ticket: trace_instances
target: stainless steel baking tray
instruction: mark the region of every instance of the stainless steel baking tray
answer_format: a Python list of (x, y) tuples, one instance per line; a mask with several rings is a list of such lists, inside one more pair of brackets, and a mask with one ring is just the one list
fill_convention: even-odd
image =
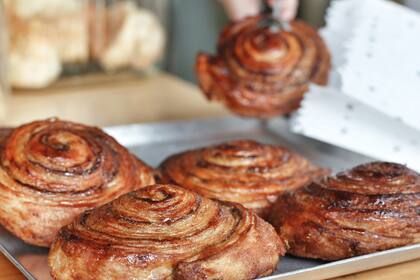
[[(338, 171), (365, 162), (372, 160), (366, 157), (323, 143), (291, 133), (288, 129), (287, 121), (283, 119), (276, 119), (266, 123), (255, 120), (247, 120), (231, 117), (233, 118), (211, 119), (188, 122), (180, 122), (131, 125), (106, 128), (107, 132), (152, 166), (158, 165), (166, 156), (186, 149), (198, 147), (227, 140), (242, 138), (253, 139), (268, 143), (274, 143), (286, 146), (298, 152), (318, 164)], [(409, 246), (334, 262), (325, 262), (286, 256), (280, 261), (277, 271), (271, 276), (262, 279), (268, 280), (281, 279), (325, 279), (362, 271), (410, 260), (420, 258), (420, 244)], [(46, 258), (48, 250), (27, 245), (0, 227), (0, 249), (11, 262), (29, 279), (50, 279)]]

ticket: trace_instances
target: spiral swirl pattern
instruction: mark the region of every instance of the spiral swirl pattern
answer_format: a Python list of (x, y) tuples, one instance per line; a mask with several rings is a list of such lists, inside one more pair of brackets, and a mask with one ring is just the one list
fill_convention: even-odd
[(231, 110), (240, 115), (265, 118), (289, 113), (298, 107), (303, 96), (311, 82), (322, 85), (327, 83), (330, 66), (330, 58), (327, 48), (318, 33), (308, 25), (300, 21), (291, 21), (291, 31), (272, 31), (269, 27), (260, 25), (266, 16), (249, 17), (242, 21), (228, 25), (222, 33), (219, 39), (217, 57), (202, 53), (198, 55), (196, 62), (196, 71), (200, 85), (209, 100), (220, 100)]
[(250, 279), (269, 274), (274, 270), (279, 259), (279, 254), (284, 254), (284, 246), (270, 225), (239, 205), (214, 201), (200, 196), (183, 188), (172, 185), (153, 185), (125, 195), (97, 209), (85, 212), (75, 221), (62, 229), (57, 240), (53, 245), (48, 258), (54, 279)]
[(195, 150), (188, 151), (170, 157), (161, 164), (161, 175), (163, 182), (179, 184), (204, 196), (221, 200), (239, 203), (253, 210), (262, 217), (266, 216), (277, 196), (284, 192), (296, 189), (305, 185), (315, 178), (323, 175), (326, 171), (316, 167), (299, 155), (283, 147), (259, 143), (251, 140), (237, 140)]
[(48, 246), (60, 228), (85, 210), (105, 203), (124, 193), (128, 192), (134, 189), (154, 182), (152, 170), (132, 155), (112, 138), (99, 129), (78, 124), (54, 119), (43, 121), (38, 121), (27, 124), (12, 130), (3, 140), (1, 146), (0, 173), (0, 221), (5, 227), (28, 243), (43, 246)]
[(297, 192), (280, 197), (273, 208), (271, 220), (280, 236), (286, 240), (290, 247), (289, 253), (299, 256), (329, 260), (341, 259), (420, 242), (420, 175), (400, 164), (381, 162), (374, 162), (358, 166), (350, 170), (325, 179), (319, 183), (315, 183)]

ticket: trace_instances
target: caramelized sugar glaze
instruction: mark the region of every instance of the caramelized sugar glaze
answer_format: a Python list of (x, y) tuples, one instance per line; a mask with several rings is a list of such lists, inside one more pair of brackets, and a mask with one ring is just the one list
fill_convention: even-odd
[(244, 116), (266, 118), (289, 113), (297, 109), (310, 83), (322, 85), (327, 84), (330, 67), (330, 56), (326, 46), (322, 39), (314, 29), (305, 23), (297, 20), (290, 23), (291, 31), (282, 30), (274, 31), (268, 26), (260, 25), (268, 16), (255, 16), (228, 25), (221, 34), (219, 38), (217, 56), (201, 53), (196, 58), (196, 72), (200, 86), (208, 99), (222, 101), (231, 111)]
[(288, 244), (289, 248), (288, 253), (303, 257), (317, 258), (327, 260), (335, 260), (365, 254), (420, 242), (420, 175), (407, 167), (394, 163), (374, 162), (355, 167), (349, 170), (327, 178), (318, 183), (314, 183), (294, 193), (282, 196), (276, 203), (271, 214), (271, 221), (279, 234)]
[(168, 183), (175, 183), (207, 197), (227, 201), (237, 202), (254, 211), (262, 217), (265, 218), (277, 197), (284, 192), (299, 188), (309, 183), (316, 178), (328, 172), (312, 164), (307, 160), (292, 151), (280, 146), (259, 143), (251, 140), (237, 140), (199, 149), (188, 151), (171, 156), (162, 163), (160, 168), (162, 181)]
[(105, 203), (125, 193), (154, 182), (152, 170), (109, 136), (99, 129), (79, 124), (53, 119), (42, 121), (37, 121), (9, 130), (3, 136), (0, 147), (0, 223), (17, 236), (30, 244), (42, 246), (49, 246), (59, 229), (85, 210)]
[(125, 195), (101, 207), (84, 213), (76, 221), (62, 229), (57, 240), (52, 247), (49, 258), (52, 274), (55, 279), (223, 279), (230, 280), (251, 279), (270, 274), (275, 270), (280, 255), (285, 253), (284, 245), (270, 225), (248, 210), (237, 204), (215, 201), (200, 196), (183, 188), (172, 185), (153, 185)]

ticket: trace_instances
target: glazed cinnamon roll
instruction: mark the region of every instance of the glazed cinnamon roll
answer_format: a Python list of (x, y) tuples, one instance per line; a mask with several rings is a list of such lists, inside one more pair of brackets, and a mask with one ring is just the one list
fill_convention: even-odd
[(268, 213), (272, 204), (281, 193), (299, 188), (325, 173), (326, 171), (313, 165), (307, 160), (295, 153), (283, 147), (259, 143), (251, 140), (239, 140), (199, 149), (184, 152), (170, 157), (161, 164), (160, 170), (161, 180), (167, 183), (175, 183), (210, 198), (239, 203), (253, 210), (264, 219)]
[(217, 100), (222, 102), (231, 110), (240, 115), (254, 117), (266, 118), (289, 113), (298, 108), (300, 102), (310, 83), (323, 85), (327, 83), (330, 66), (330, 57), (326, 46), (321, 38), (313, 28), (301, 21), (294, 21), (290, 23), (291, 31), (280, 30), (274, 31), (263, 22), (268, 20), (267, 16), (255, 16), (228, 25), (221, 34), (218, 44), (218, 51), (216, 56), (201, 53), (197, 56), (196, 65), (196, 72), (201, 88), (209, 100)]
[(198, 279), (251, 279), (271, 274), (275, 269), (280, 255), (285, 254), (284, 245), (270, 225), (238, 204), (214, 201), (200, 196), (183, 188), (172, 185), (153, 185), (125, 195), (101, 207), (84, 213), (71, 224), (62, 229), (50, 250), (49, 261), (53, 278), (62, 280), (81, 279)]
[(151, 169), (131, 154), (111, 137), (99, 129), (78, 124), (53, 119), (42, 121), (37, 121), (16, 128), (10, 131), (3, 137), (0, 147), (0, 223), (11, 232), (28, 243), (41, 246), (49, 246), (60, 228), (73, 220), (75, 216), (90, 208), (104, 204), (121, 195), (140, 187), (154, 183), (154, 178)]
[(361, 165), (332, 177), (328, 177), (318, 183), (313, 184), (292, 194), (287, 194), (279, 198), (274, 207), (270, 219), (279, 234), (288, 244), (289, 248), (288, 253), (299, 256), (327, 260), (336, 260), (393, 248), (420, 242), (420, 175), (400, 164), (381, 162), (374, 162), (367, 164)]

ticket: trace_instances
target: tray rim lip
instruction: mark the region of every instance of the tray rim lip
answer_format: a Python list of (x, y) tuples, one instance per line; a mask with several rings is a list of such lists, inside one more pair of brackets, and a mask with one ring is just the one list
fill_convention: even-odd
[[(118, 134), (123, 130), (129, 130), (138, 134), (138, 130), (144, 129), (144, 130), (156, 128), (168, 128), (183, 127), (187, 126), (190, 131), (193, 126), (198, 127), (199, 130), (204, 130), (204, 125), (218, 125), (218, 123), (223, 123), (223, 126), (230, 126), (239, 123), (243, 126), (247, 125), (247, 129), (242, 128), (238, 130), (233, 130), (237, 132), (251, 129), (261, 129), (262, 122), (266, 123), (279, 122), (286, 124), (286, 119), (282, 117), (273, 118), (267, 121), (256, 119), (229, 115), (227, 116), (214, 116), (202, 118), (179, 120), (165, 120), (153, 122), (135, 123), (131, 123), (119, 125), (101, 126), (100, 129), (115, 138), (124, 146), (143, 144), (143, 139), (137, 143), (130, 140), (126, 141), (118, 139)], [(219, 131), (223, 132), (228, 130), (232, 130), (231, 128), (222, 127)], [(205, 132), (206, 134), (216, 130), (211, 126), (210, 129)], [(290, 133), (296, 134), (295, 133), (290, 130)], [(162, 141), (156, 141), (156, 143), (160, 143)], [(314, 138), (310, 140), (317, 141)], [(306, 138), (308, 137), (301, 135), (299, 135)]]
[[(401, 253), (414, 251), (414, 253), (418, 251), (420, 256), (420, 243), (416, 243), (418, 244), (413, 244), (372, 253), (353, 257), (334, 261), (329, 262), (319, 265), (312, 267), (301, 269), (280, 274), (267, 276), (259, 279), (264, 280), (275, 280), (279, 277), (284, 277), (297, 275), (305, 273), (322, 269), (327, 269), (331, 267), (343, 265), (370, 259), (378, 257)], [(351, 274), (354, 273), (367, 271), (373, 269), (384, 267), (391, 265), (407, 262), (411, 260), (415, 260), (420, 259), (420, 257), (416, 257), (411, 259), (405, 259), (401, 261), (393, 261), (389, 264), (385, 265), (381, 265), (375, 266), (366, 270), (361, 270), (350, 273)], [(345, 274), (337, 276), (332, 277), (339, 277), (349, 275), (349, 274)], [(280, 262), (281, 264), (281, 257)]]
[[(336, 266), (349, 264), (387, 255), (407, 252), (419, 252), (420, 256), (420, 243), (413, 244), (372, 253), (329, 262), (312, 267), (305, 268), (274, 275), (271, 275), (256, 279), (267, 280), (276, 280), (291, 276), (298, 276), (309, 272), (332, 268)], [(137, 122), (125, 124), (105, 126), (101, 126), (100, 128), (109, 134), (113, 130), (132, 128), (150, 128), (156, 126), (181, 126), (204, 123), (214, 123), (225, 120), (231, 123), (240, 122), (247, 122), (249, 127), (257, 127), (261, 124), (261, 120), (234, 116), (213, 116), (194, 119), (178, 120), (168, 120), (152, 122), (137, 123)], [(28, 280), (39, 280), (18, 261), (16, 257), (7, 250), (1, 242), (0, 245), (0, 251)], [(351, 274), (370, 270), (419, 259), (420, 257), (414, 257), (401, 260), (394, 260), (385, 265), (375, 265), (365, 270), (357, 270), (349, 273)], [(268, 121), (285, 121), (285, 118), (274, 118)], [(300, 134), (299, 136), (319, 142), (319, 141)], [(340, 274), (332, 277), (340, 277), (350, 274)], [(134, 144), (124, 144), (122, 145), (129, 146)], [(358, 154), (358, 153), (350, 151), (351, 153)], [(326, 143), (331, 146), (335, 146), (334, 145)]]
[(7, 250), (1, 242), (0, 244), (0, 251), (7, 259), (9, 261), (28, 279), (31, 280), (39, 280), (32, 275), (30, 271), (25, 268), (16, 258), (16, 257)]
[[(262, 122), (283, 121), (287, 119), (283, 117), (275, 117), (268, 120), (263, 120), (232, 115), (227, 115), (223, 116), (212, 116), (200, 118), (187, 119), (164, 120), (145, 122), (132, 122), (125, 124), (107, 125), (101, 126), (97, 126), (103, 130), (123, 128), (140, 127), (164, 126), (169, 125), (169, 126), (178, 125), (190, 125), (196, 123), (206, 123), (218, 121), (225, 120), (233, 122), (238, 122), (236, 121), (253, 123), (256, 125)], [(9, 128), (8, 126), (4, 128)], [(307, 137), (302, 135), (300, 136)]]

